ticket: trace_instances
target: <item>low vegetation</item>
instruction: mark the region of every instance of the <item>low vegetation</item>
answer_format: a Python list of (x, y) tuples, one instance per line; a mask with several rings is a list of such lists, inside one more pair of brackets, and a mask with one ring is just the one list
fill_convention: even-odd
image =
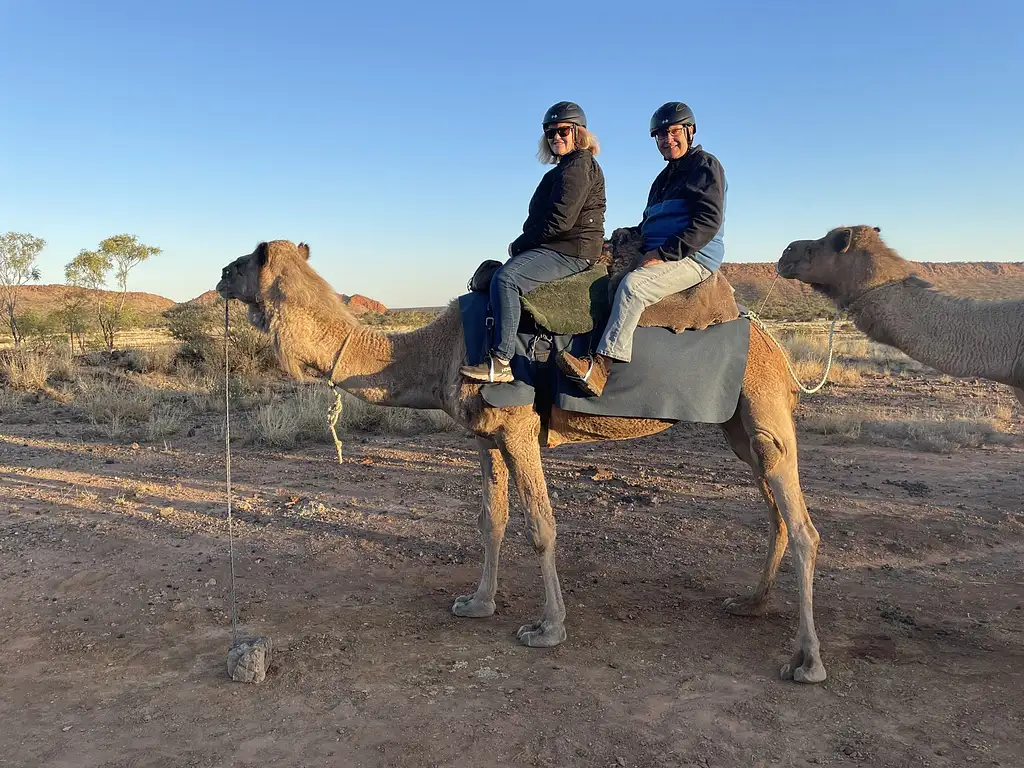
[[(163, 313), (164, 330), (149, 336), (147, 346), (108, 351), (101, 338), (85, 345), (86, 353), (74, 352), (64, 336), (29, 335), (19, 349), (0, 350), (0, 409), (4, 420), (41, 420), (39, 408), (57, 408), (81, 423), (90, 437), (114, 441), (146, 443), (161, 447), (211, 428), (222, 438), (225, 401), (225, 351), (228, 358), (228, 394), (232, 415), (232, 440), (285, 450), (306, 444), (332, 444), (327, 417), (336, 395), (324, 384), (296, 384), (281, 376), (265, 337), (249, 325), (240, 306), (232, 307), (225, 343), (223, 302), (178, 304)], [(848, 324), (840, 324), (836, 332), (834, 357), (827, 384), (817, 395), (805, 398), (798, 414), (800, 428), (832, 442), (859, 442), (943, 452), (1014, 440), (1017, 429), (1012, 401), (964, 409), (946, 401), (925, 406), (899, 407), (900, 398), (889, 398), (891, 404), (864, 403), (865, 388), (887, 388), (903, 382), (949, 381), (895, 350), (869, 341)], [(460, 429), (444, 412), (370, 406), (343, 393), (338, 434), (369, 433), (407, 434)], [(788, 352), (797, 376), (806, 384), (820, 380), (828, 354), (828, 322), (776, 322), (771, 327)], [(436, 310), (391, 310), (363, 318), (386, 331), (422, 326), (436, 315)]]

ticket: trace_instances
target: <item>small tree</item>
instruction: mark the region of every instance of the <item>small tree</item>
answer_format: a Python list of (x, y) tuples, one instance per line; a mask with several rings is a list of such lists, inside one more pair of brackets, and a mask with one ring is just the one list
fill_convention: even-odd
[(84, 352), (85, 346), (83, 337), (88, 327), (88, 312), (87, 307), (88, 295), (84, 290), (73, 288), (64, 294), (61, 307), (54, 314), (55, 319), (63, 333), (67, 335), (69, 350), (74, 353), (77, 341), (79, 351)]
[(6, 318), (15, 345), (20, 345), (23, 335), (18, 325), (17, 312), (18, 295), (21, 287), (31, 281), (39, 281), (40, 273), (36, 263), (39, 254), (45, 246), (45, 240), (26, 233), (8, 232), (0, 237), (0, 306)]
[(103, 240), (96, 251), (84, 249), (64, 268), (68, 284), (99, 291), (105, 285), (108, 273), (113, 269), (120, 293), (116, 299), (112, 300), (97, 294), (97, 318), (107, 350), (113, 350), (117, 332), (125, 327), (128, 317), (125, 311), (125, 304), (127, 296), (127, 282), (130, 271), (136, 266), (149, 258), (162, 252), (161, 248), (140, 243), (135, 235), (120, 234)]
[(59, 323), (53, 313), (45, 315), (33, 310), (27, 310), (18, 317), (17, 324), (23, 342), (29, 340), (40, 349), (47, 350), (52, 348), (55, 340), (54, 336), (60, 329)]

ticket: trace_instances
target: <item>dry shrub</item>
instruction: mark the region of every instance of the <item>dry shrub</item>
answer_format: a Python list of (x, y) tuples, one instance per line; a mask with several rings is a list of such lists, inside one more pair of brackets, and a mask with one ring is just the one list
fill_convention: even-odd
[(174, 362), (178, 350), (172, 345), (163, 344), (149, 348), (131, 348), (124, 350), (121, 356), (120, 366), (138, 373), (152, 373), (169, 374), (174, 371)]
[(157, 441), (178, 434), (184, 426), (185, 422), (184, 414), (180, 406), (170, 403), (161, 403), (153, 409), (146, 424), (146, 433), (149, 441)]
[[(325, 386), (299, 386), (282, 395), (265, 389), (249, 397), (254, 408), (248, 426), (254, 438), (267, 445), (278, 447), (292, 447), (303, 442), (332, 443), (328, 422), (328, 414), (335, 400), (333, 392)], [(368, 432), (383, 434), (412, 434), (456, 430), (460, 427), (445, 412), (434, 410), (421, 410), (376, 406), (365, 403), (346, 393), (342, 393), (342, 412), (337, 425), (338, 433)]]
[(148, 423), (158, 402), (157, 393), (134, 386), (128, 382), (101, 378), (82, 381), (75, 403), (93, 425), (109, 438), (116, 439), (140, 436), (143, 432), (142, 426)]
[[(862, 381), (862, 373), (857, 365), (849, 365), (834, 359), (829, 372), (828, 383), (837, 385), (850, 386), (859, 385)], [(792, 363), (793, 370), (797, 377), (806, 385), (815, 385), (820, 381), (825, 369), (825, 361), (817, 361), (805, 360)]]
[(1004, 433), (1002, 427), (1013, 413), (1006, 405), (992, 408), (981, 408), (954, 415), (913, 410), (898, 412), (876, 409), (864, 409), (841, 413), (813, 414), (800, 420), (800, 426), (807, 431), (821, 433), (836, 442), (855, 442), (903, 447), (938, 453), (950, 453), (960, 449), (1015, 440), (1013, 436)]
[(819, 335), (798, 331), (782, 335), (781, 340), (791, 360), (795, 363), (806, 361), (824, 361), (828, 355), (828, 335)]
[(32, 392), (43, 391), (47, 389), (47, 383), (53, 371), (51, 357), (47, 353), (23, 350), (6, 350), (0, 358), (0, 372), (3, 376), (8, 387), (16, 390)]
[(299, 387), (287, 397), (258, 406), (251, 417), (250, 427), (257, 440), (266, 445), (276, 447), (293, 447), (301, 441), (326, 442), (331, 441), (327, 420), (327, 414), (333, 399), (329, 390), (323, 387)]

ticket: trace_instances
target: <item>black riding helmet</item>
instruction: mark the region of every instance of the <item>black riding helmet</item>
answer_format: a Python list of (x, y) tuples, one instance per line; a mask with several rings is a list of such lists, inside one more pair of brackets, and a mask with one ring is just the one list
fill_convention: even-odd
[(654, 136), (657, 131), (673, 125), (680, 125), (692, 127), (691, 136), (696, 132), (695, 116), (689, 106), (681, 102), (667, 102), (657, 109), (651, 118), (650, 125), (650, 135)]
[(582, 127), (586, 128), (586, 117), (584, 112), (578, 104), (568, 101), (562, 101), (555, 104), (546, 111), (542, 124), (545, 128), (551, 124), (562, 122), (570, 123)]

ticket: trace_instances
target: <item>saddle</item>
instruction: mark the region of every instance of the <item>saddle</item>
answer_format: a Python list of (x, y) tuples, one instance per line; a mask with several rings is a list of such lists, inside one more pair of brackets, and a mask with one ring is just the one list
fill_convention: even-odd
[[(642, 241), (638, 232), (620, 227), (605, 244), (601, 259), (583, 272), (539, 286), (522, 296), (523, 308), (539, 326), (554, 334), (584, 334), (603, 326), (609, 314), (619, 282), (642, 258)], [(663, 327), (678, 333), (687, 330), (702, 330), (712, 325), (737, 319), (740, 314), (733, 288), (721, 272), (715, 272), (711, 277), (684, 291), (667, 296), (659, 302), (646, 308), (639, 321), (639, 327)], [(500, 261), (488, 260), (480, 265), (469, 282), (470, 291), (487, 292), (495, 271), (503, 265)]]

